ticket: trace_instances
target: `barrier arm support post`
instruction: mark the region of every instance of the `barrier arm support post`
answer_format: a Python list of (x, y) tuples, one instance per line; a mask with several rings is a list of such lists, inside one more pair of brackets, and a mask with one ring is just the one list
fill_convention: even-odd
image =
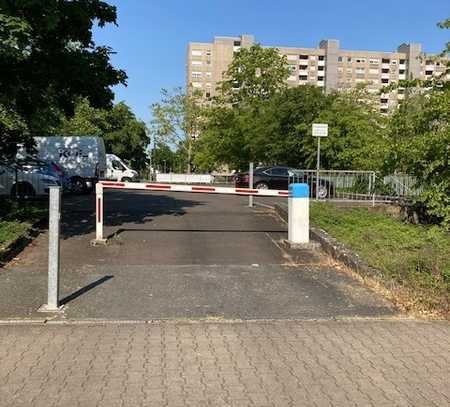
[(309, 245), (309, 207), (310, 193), (308, 184), (293, 183), (289, 185), (288, 210), (288, 243), (291, 247)]
[(105, 244), (107, 243), (107, 239), (105, 239), (103, 235), (104, 229), (103, 223), (104, 207), (104, 202), (103, 195), (104, 189), (102, 184), (99, 181), (96, 185), (96, 238), (90, 242), (92, 245)]

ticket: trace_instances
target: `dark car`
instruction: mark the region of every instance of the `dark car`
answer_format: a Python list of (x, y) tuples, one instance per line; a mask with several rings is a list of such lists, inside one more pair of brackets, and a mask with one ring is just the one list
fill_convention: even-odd
[[(300, 171), (292, 169), (288, 167), (280, 166), (273, 166), (271, 167), (259, 167), (254, 170), (253, 181), (254, 188), (259, 189), (268, 189), (287, 190), (290, 182), (297, 182), (309, 184), (311, 197), (316, 197), (316, 190), (317, 178), (314, 171)], [(322, 199), (329, 198), (334, 196), (334, 187), (333, 183), (325, 179), (319, 179), (319, 198)], [(235, 186), (239, 188), (249, 188), (249, 173), (237, 173), (235, 176)]]

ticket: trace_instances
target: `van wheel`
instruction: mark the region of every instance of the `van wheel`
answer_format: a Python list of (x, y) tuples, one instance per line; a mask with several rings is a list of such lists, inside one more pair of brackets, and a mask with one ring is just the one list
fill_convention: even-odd
[(78, 177), (73, 177), (72, 179), (71, 177), (70, 187), (71, 191), (76, 194), (81, 194), (86, 193), (87, 189), (86, 183), (85, 182), (82, 178)]
[(20, 182), (16, 184), (12, 187), (11, 193), (11, 197), (12, 199), (23, 200), (27, 200), (35, 198), (36, 194), (34, 187), (30, 184), (26, 182)]

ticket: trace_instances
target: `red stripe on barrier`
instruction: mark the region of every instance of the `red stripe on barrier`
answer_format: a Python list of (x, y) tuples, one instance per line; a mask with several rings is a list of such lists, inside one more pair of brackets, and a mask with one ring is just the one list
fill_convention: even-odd
[(97, 201), (97, 221), (99, 224), (102, 220), (101, 215), (101, 198), (98, 198)]
[(147, 184), (146, 183), (145, 188), (154, 188), (166, 190), (170, 190), (172, 188), (171, 185), (155, 184)]
[(121, 183), (115, 182), (117, 183), (109, 182), (101, 182), (102, 186), (109, 187), (115, 187), (120, 188), (125, 187), (125, 183)]
[(198, 187), (194, 186), (190, 189), (194, 192), (212, 192), (216, 191), (216, 188), (212, 187)]
[(259, 193), (259, 190), (255, 189), (235, 189), (235, 192), (240, 193), (256, 194)]
[(281, 191), (279, 191), (278, 194), (282, 196), (288, 196), (289, 194), (289, 192)]

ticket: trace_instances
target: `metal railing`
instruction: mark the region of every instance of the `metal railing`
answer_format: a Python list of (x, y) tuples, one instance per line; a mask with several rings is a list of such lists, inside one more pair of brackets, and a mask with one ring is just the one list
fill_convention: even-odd
[(315, 199), (324, 200), (354, 201), (391, 202), (401, 199), (409, 199), (420, 194), (420, 189), (416, 187), (416, 180), (411, 176), (400, 174), (396, 174), (384, 177), (377, 176), (374, 171), (327, 170), (322, 170), (318, 172), (315, 170), (291, 170), (291, 174), (289, 178), (289, 184), (294, 182), (307, 183), (310, 187), (311, 197)]

